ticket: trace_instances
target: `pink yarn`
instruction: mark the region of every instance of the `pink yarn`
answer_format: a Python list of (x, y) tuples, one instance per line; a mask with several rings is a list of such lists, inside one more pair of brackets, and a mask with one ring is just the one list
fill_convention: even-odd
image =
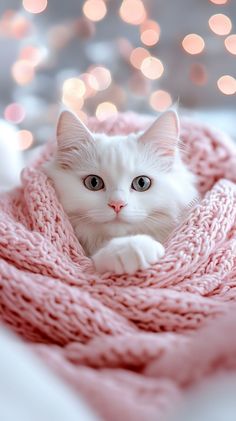
[[(86, 257), (61, 206), (58, 201), (51, 183), (40, 170), (40, 165), (51, 155), (54, 145), (49, 145), (33, 168), (27, 168), (22, 174), (22, 187), (0, 196), (0, 319), (22, 336), (47, 363), (86, 399), (104, 420), (148, 421), (165, 419), (183, 397), (186, 387), (194, 384), (202, 378), (214, 374), (217, 369), (236, 369), (235, 307), (236, 289), (236, 147), (226, 136), (189, 120), (183, 120), (181, 136), (186, 146), (185, 160), (197, 176), (202, 199), (199, 204), (190, 210), (183, 224), (174, 231), (166, 245), (166, 254), (161, 261), (149, 269), (131, 276), (98, 275), (94, 272), (90, 259)], [(125, 114), (101, 123), (91, 118), (90, 129), (110, 133), (127, 133), (141, 129), (150, 123), (150, 119), (132, 114)]]

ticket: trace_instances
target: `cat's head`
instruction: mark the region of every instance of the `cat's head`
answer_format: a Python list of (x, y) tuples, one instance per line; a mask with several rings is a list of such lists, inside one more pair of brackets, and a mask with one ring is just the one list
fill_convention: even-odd
[(83, 226), (93, 227), (97, 226), (105, 232), (123, 235), (138, 231), (148, 232), (148, 226), (151, 231), (161, 220), (178, 211), (180, 203), (185, 202), (184, 196), (188, 193), (186, 185), (190, 182), (185, 178), (190, 175), (182, 162), (178, 153), (179, 125), (178, 117), (175, 111), (169, 110), (163, 114), (144, 132), (128, 135), (108, 136), (104, 134), (92, 134), (84, 124), (68, 111), (61, 112), (57, 127), (57, 151), (54, 162), (49, 169), (49, 174), (53, 180), (60, 200), (65, 210), (72, 219)]

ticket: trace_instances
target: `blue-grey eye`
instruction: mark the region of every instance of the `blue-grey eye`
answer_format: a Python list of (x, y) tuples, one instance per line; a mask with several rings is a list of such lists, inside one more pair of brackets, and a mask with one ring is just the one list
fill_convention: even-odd
[(141, 192), (145, 191), (149, 189), (151, 185), (151, 181), (149, 177), (145, 176), (139, 176), (133, 179), (131, 186), (132, 188), (133, 189), (137, 191)]
[(97, 191), (100, 190), (104, 188), (104, 183), (101, 177), (100, 177), (96, 175), (88, 175), (84, 180), (84, 184), (86, 188), (93, 191)]

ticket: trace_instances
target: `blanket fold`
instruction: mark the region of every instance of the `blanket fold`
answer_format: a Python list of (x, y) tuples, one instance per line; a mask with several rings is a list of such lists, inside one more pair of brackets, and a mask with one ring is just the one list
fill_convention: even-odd
[[(40, 167), (53, 154), (54, 144), (48, 145), (32, 168), (26, 168), (23, 173), (21, 187), (0, 195), (0, 319), (19, 334), (35, 352), (85, 398), (104, 420), (164, 420), (184, 394), (184, 388), (218, 369), (236, 368), (236, 339), (234, 339), (232, 318), (236, 318), (236, 175), (236, 146), (224, 135), (190, 120), (182, 120), (181, 136), (186, 148), (183, 158), (197, 177), (201, 201), (190, 209), (185, 219), (174, 231), (166, 242), (166, 253), (162, 260), (145, 271), (140, 271), (131, 276), (107, 273), (102, 276), (95, 272), (91, 261), (85, 254), (74, 233), (72, 227), (57, 198), (52, 184)], [(91, 118), (90, 129), (96, 131), (104, 131), (109, 134), (124, 133), (141, 130), (150, 122), (150, 118), (128, 113), (102, 123)], [(229, 336), (224, 343), (218, 339), (222, 327)], [(208, 337), (212, 337), (212, 343), (205, 342)]]

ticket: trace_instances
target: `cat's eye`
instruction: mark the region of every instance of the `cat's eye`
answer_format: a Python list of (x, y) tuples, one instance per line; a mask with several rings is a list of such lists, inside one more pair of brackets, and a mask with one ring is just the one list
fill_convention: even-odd
[(131, 185), (132, 189), (136, 190), (137, 191), (141, 192), (145, 191), (149, 189), (151, 185), (151, 181), (149, 177), (145, 176), (138, 176), (133, 180)]
[(83, 181), (86, 188), (93, 191), (97, 191), (103, 189), (104, 187), (104, 183), (101, 177), (100, 177), (96, 175), (88, 175)]

